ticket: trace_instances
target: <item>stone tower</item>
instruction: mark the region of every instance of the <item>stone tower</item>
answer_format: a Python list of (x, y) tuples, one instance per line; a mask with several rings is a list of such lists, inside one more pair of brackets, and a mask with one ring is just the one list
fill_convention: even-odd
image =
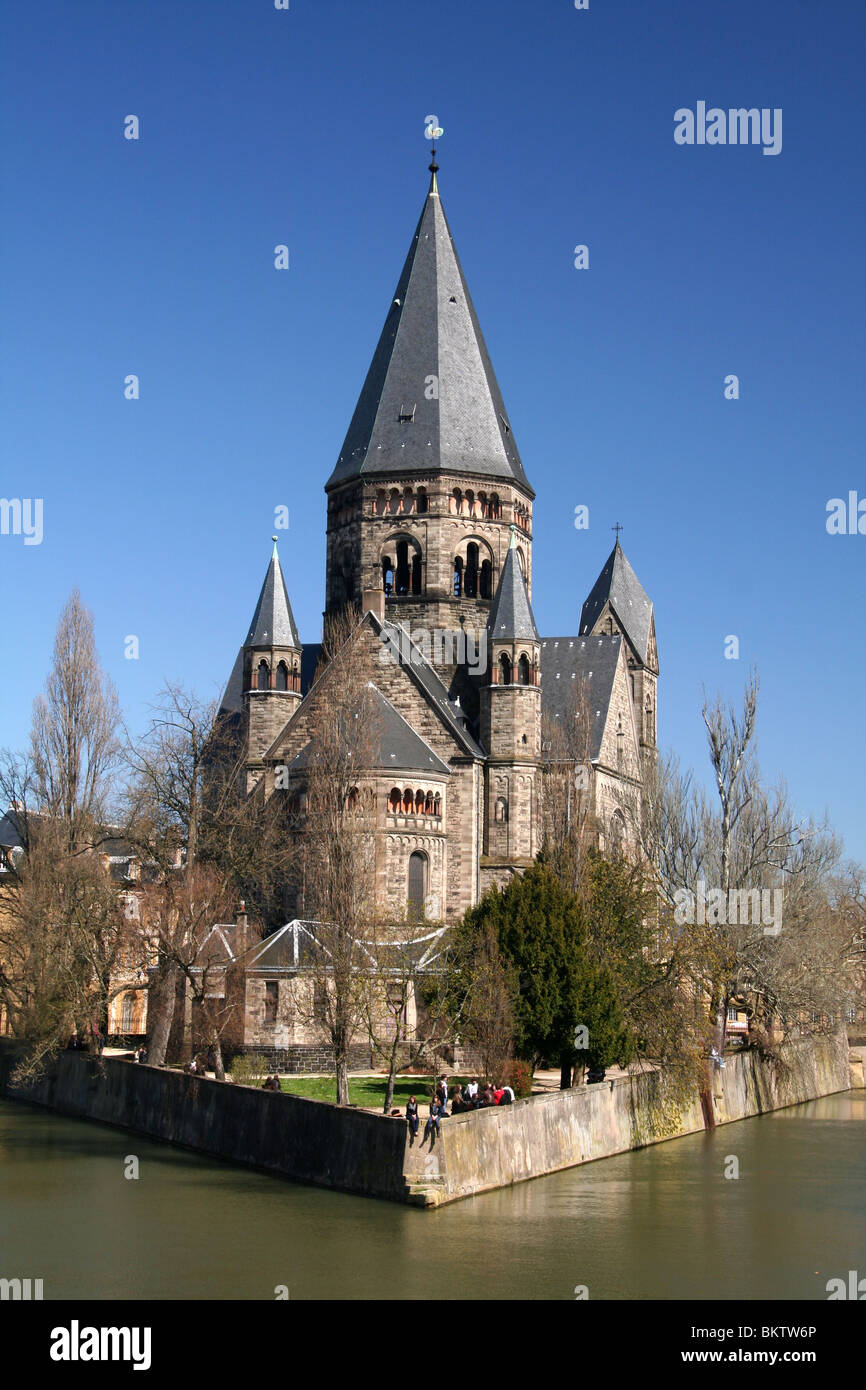
[(581, 610), (580, 635), (622, 635), (625, 642), (633, 712), (643, 761), (657, 758), (657, 687), (659, 668), (653, 605), (626, 556), (618, 540)]
[(541, 709), (540, 642), (519, 557), (519, 532), (515, 526), (486, 630), (488, 675), (480, 697), (480, 740), (487, 753), (484, 818), (484, 856), (482, 860), (482, 891), (495, 882), (504, 883), (517, 868), (524, 867), (538, 852), (538, 765), (541, 754)]
[(272, 555), (247, 637), (242, 647), (242, 699), (245, 718), (247, 789), (251, 790), (261, 778), (263, 767), (262, 758), (301, 702), (301, 647), (277, 552), (277, 542), (274, 536)]
[(436, 661), (443, 679), (455, 695), (464, 691), (452, 682), (459, 664), (460, 633), (478, 640), (485, 629), (515, 527), (527, 589), (531, 594), (533, 490), (527, 480), (442, 206), (434, 161), (429, 191), (336, 467), (328, 481), (326, 613), (362, 599), (363, 593), (383, 589), (386, 618), (415, 630), (454, 634), (455, 661)]

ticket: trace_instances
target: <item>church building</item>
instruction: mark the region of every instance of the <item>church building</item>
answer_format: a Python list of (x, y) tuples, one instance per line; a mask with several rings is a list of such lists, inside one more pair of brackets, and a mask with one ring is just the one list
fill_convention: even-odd
[[(578, 690), (587, 710), (589, 734), (585, 757), (593, 812), (602, 844), (626, 840), (628, 812), (656, 746), (658, 661), (653, 606), (617, 540), (575, 618), (575, 635), (541, 637), (533, 610), (533, 489), (527, 477), (442, 205), (434, 153), (429, 190), (342, 448), (327, 483), (326, 617), (353, 605), (359, 618), (352, 640), (365, 645), (376, 671), (371, 691), (379, 734), (365, 792), (375, 799), (376, 881), (381, 907), (399, 912), (413, 906), (432, 919), (453, 923), (494, 883), (503, 884), (531, 863), (541, 847), (543, 778), (554, 730), (574, 719)], [(301, 644), (275, 543), (249, 629), (236, 659), (221, 705), (243, 728), (246, 787), (251, 794), (264, 777), (267, 796), (275, 793), (278, 769), (287, 770), (279, 794), (302, 793), (320, 644)]]

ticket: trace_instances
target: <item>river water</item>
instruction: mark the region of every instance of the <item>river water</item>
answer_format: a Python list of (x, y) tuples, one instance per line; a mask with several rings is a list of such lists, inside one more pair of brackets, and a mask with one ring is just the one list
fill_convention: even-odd
[[(0, 1100), (0, 1277), (42, 1278), (45, 1299), (270, 1299), (285, 1285), (291, 1299), (574, 1299), (576, 1286), (585, 1286), (590, 1299), (699, 1298), (826, 1300), (826, 1280), (866, 1268), (866, 1091), (844, 1093), (468, 1199), (432, 1212), (296, 1185), (103, 1127)], [(129, 1155), (138, 1158), (139, 1178), (125, 1178)]]

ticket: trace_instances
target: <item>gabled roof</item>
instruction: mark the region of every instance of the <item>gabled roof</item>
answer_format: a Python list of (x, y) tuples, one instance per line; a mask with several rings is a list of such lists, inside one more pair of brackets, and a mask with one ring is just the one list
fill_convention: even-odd
[[(450, 775), (450, 768), (421, 737), (415, 732), (404, 718), (376, 687), (370, 684), (368, 688), (369, 708), (365, 708), (364, 719), (369, 718), (378, 735), (379, 742), (373, 761), (375, 768)], [(300, 771), (309, 765), (312, 743), (308, 743), (289, 765), (289, 771)]]
[[(486, 755), (469, 730), (469, 723), (458, 702), (450, 699), (446, 688), (433, 667), (416, 644), (412, 642), (405, 629), (387, 621), (381, 621), (371, 612), (367, 615), (376, 633), (391, 652), (400, 653), (401, 663), (415, 683), (427, 696), (457, 740), (472, 757), (482, 758)], [(406, 652), (409, 657), (408, 661), (403, 657)]]
[[(516, 482), (532, 496), (447, 222), (434, 176), (337, 464), (325, 490), (355, 478), (444, 471)], [(435, 378), (436, 390), (428, 389)]]
[(277, 552), (276, 540), (274, 540), (273, 551), (249, 631), (244, 644), (245, 647), (286, 647), (300, 650), (300, 644)]
[(487, 629), (490, 640), (518, 641), (538, 641), (539, 637), (514, 541), (514, 531), (488, 619)]
[(653, 606), (617, 540), (616, 544), (583, 606), (580, 621), (580, 633), (582, 637), (589, 634), (608, 601), (619, 623), (641, 662), (647, 663), (652, 622)]
[(596, 761), (599, 757), (623, 641), (620, 635), (585, 637), (555, 637), (542, 639), (541, 646), (542, 718), (563, 719), (574, 711), (575, 691), (586, 690), (590, 705), (591, 728), (590, 761)]

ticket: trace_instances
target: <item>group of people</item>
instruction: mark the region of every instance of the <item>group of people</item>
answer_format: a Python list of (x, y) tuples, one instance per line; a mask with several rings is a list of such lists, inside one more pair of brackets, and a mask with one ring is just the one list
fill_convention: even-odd
[(263, 1083), (261, 1088), (264, 1089), (279, 1092), (282, 1090), (280, 1081), (277, 1074), (267, 1076)]
[[(500, 1104), (512, 1104), (516, 1095), (510, 1085), (499, 1085), (489, 1080), (481, 1090), (478, 1080), (474, 1078), (464, 1086), (456, 1084), (450, 1100), (452, 1115)], [(430, 1098), (428, 1117), (425, 1126), (423, 1144), (430, 1135), (432, 1143), (441, 1132), (440, 1119), (448, 1116), (449, 1092), (448, 1077), (444, 1074), (439, 1077), (435, 1091)], [(418, 1103), (415, 1096), (411, 1096), (407, 1104), (405, 1113), (410, 1136), (410, 1147), (414, 1145), (420, 1126)]]

